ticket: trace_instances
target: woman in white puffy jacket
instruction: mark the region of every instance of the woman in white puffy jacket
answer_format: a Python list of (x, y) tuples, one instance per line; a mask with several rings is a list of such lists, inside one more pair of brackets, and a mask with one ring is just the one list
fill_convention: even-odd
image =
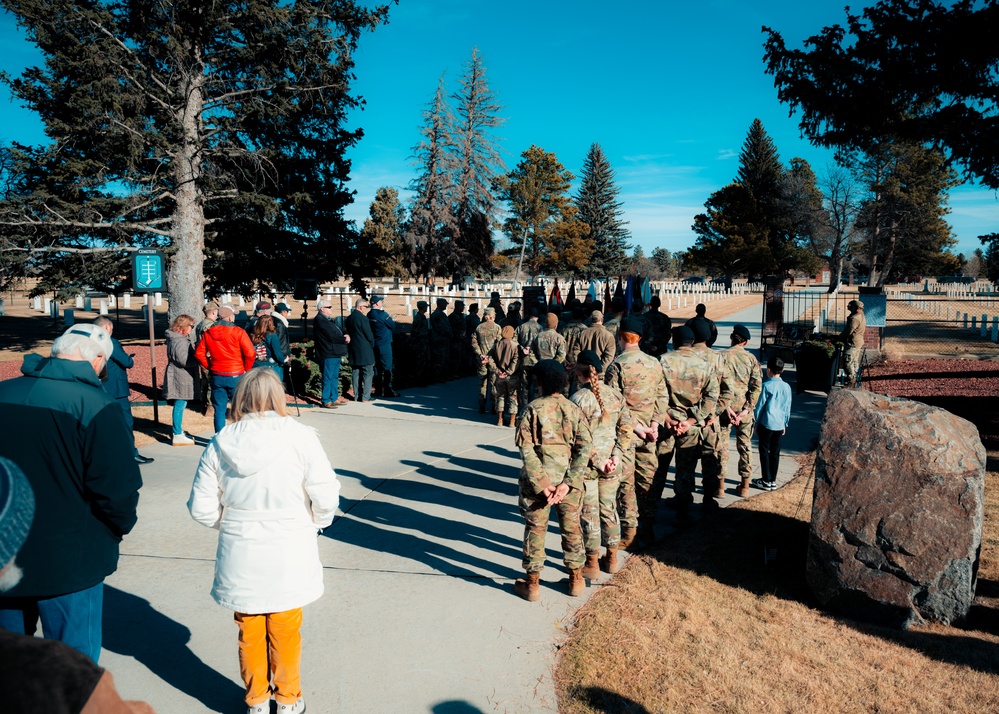
[(317, 535), (332, 522), (338, 503), (339, 483), (315, 431), (286, 415), (284, 391), (273, 370), (265, 367), (252, 370), (240, 379), (231, 404), (233, 422), (223, 428), (210, 443), (200, 461), (188, 503), (190, 513), (200, 524), (220, 530), (212, 595), (219, 605), (234, 611), (239, 630), (239, 659), (249, 714), (269, 713), (272, 694), (281, 714), (305, 712), (300, 676), (302, 607), (320, 597), (324, 591), (322, 566), (318, 554)]

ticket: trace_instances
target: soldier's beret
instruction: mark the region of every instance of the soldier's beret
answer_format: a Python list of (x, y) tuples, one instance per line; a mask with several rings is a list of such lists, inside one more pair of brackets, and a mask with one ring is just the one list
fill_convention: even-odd
[(622, 319), (620, 325), (620, 331), (629, 332), (640, 336), (644, 335), (645, 322), (642, 320), (633, 316), (629, 316)]
[(747, 342), (750, 338), (750, 332), (748, 328), (740, 324), (736, 324), (733, 329), (733, 334), (741, 338)]
[(540, 361), (534, 366), (534, 374), (540, 378), (544, 374), (550, 372), (561, 372), (563, 375), (567, 373), (562, 363), (553, 359), (546, 359)]
[(700, 320), (693, 320), (690, 325), (687, 325), (692, 332), (694, 342), (707, 342), (711, 337), (711, 330), (706, 321)]
[(592, 366), (598, 374), (602, 372), (602, 363), (598, 354), (592, 350), (584, 350), (579, 353), (576, 362), (577, 365)]
[(672, 331), (674, 339), (681, 344), (689, 344), (694, 342), (694, 332), (690, 327), (685, 326), (674, 327)]

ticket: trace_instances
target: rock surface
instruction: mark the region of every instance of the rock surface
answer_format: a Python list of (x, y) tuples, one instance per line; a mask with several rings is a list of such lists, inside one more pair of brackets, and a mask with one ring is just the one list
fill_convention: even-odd
[(820, 432), (806, 578), (822, 605), (875, 622), (900, 625), (929, 620), (950, 624), (964, 619), (973, 601), (982, 533), (986, 453), (973, 423), (944, 411), (918, 402), (855, 390), (837, 390), (831, 393)]

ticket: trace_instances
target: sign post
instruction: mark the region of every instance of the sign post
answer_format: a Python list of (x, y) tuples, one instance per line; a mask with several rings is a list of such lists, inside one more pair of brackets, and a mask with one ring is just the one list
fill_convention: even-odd
[[(165, 269), (166, 265), (164, 253), (157, 249), (139, 249), (132, 254), (132, 292), (149, 294), (166, 291)], [(154, 304), (149, 304), (147, 299), (147, 314), (149, 333), (151, 374), (152, 384), (154, 421), (158, 423), (158, 407), (155, 350), (154, 315)]]

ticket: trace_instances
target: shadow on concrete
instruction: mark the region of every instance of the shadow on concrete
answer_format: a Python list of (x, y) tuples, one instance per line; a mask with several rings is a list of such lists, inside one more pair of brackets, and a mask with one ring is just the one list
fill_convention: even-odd
[(484, 714), (482, 710), (465, 701), (455, 700), (448, 700), (450, 701), (441, 702), (432, 706), (430, 711), (434, 714)]
[[(768, 594), (820, 610), (825, 610), (814, 598), (807, 583), (805, 571), (809, 526), (806, 522), (775, 513), (738, 508), (726, 508), (690, 527), (669, 536), (641, 555), (712, 578), (721, 583), (760, 595)], [(974, 612), (962, 629), (952, 628), (952, 633), (909, 631), (864, 622), (827, 611), (827, 615), (856, 630), (918, 651), (939, 661), (964, 666), (989, 674), (999, 674), (999, 647), (990, 641), (974, 637), (972, 629), (983, 629), (982, 623), (999, 621), (995, 609), (979, 604), (985, 611)]]
[[(132, 657), (169, 685), (200, 702), (209, 710), (218, 712), (233, 711), (242, 705), (244, 689), (203, 662), (189, 649), (190, 629), (159, 612), (146, 600), (105, 584), (103, 645), (105, 649), (126, 656)], [(233, 657), (236, 653), (236, 640), (233, 636)]]

